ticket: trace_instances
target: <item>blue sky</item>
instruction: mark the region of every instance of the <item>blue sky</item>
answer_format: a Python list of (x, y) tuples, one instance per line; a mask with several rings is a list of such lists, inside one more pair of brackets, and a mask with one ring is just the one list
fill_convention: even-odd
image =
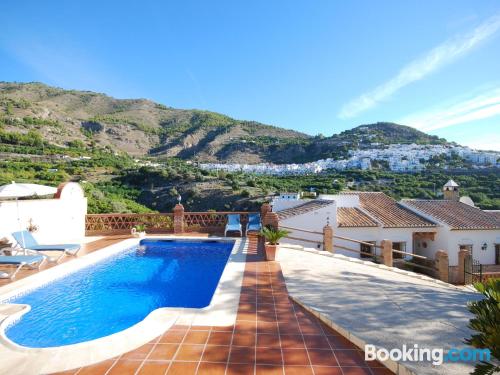
[(409, 1), (231, 1), (37, 1), (3, 0), (0, 6), (0, 81), (38, 81), (65, 88), (99, 91), (120, 98), (148, 98), (177, 108), (198, 108), (220, 112), (239, 119), (253, 120), (309, 133), (330, 135), (361, 124), (383, 121), (403, 123), (472, 147), (500, 150), (500, 1)]

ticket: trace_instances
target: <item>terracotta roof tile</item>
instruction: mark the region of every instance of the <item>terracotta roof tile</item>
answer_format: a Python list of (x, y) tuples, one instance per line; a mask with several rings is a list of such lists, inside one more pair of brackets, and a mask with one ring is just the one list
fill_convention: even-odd
[(310, 212), (327, 206), (335, 203), (333, 200), (327, 200), (315, 199), (310, 201), (309, 201), (294, 207), (286, 209), (276, 212), (280, 220), (283, 220), (295, 216)]
[(402, 200), (404, 204), (417, 210), (426, 215), (436, 219), (436, 220), (445, 224), (456, 230), (477, 230), (500, 229), (500, 218), (495, 214), (483, 211), (480, 209), (457, 201), (445, 200)]
[(337, 222), (339, 227), (377, 227), (378, 223), (368, 215), (358, 208), (354, 207), (337, 207)]
[(500, 222), (500, 210), (486, 210), (483, 212), (485, 212), (492, 216), (496, 218), (496, 220)]
[(399, 204), (393, 199), (381, 192), (344, 192), (340, 194), (353, 195), (358, 195), (359, 197), (361, 208), (370, 214), (374, 218), (387, 228), (411, 228), (434, 227), (437, 225)]

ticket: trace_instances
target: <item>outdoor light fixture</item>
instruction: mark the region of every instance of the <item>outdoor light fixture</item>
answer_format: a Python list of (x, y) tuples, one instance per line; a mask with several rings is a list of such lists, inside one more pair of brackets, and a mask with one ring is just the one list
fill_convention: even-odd
[(484, 243), (481, 248), (484, 252), (485, 251), (487, 250), (487, 243)]
[(180, 194), (177, 196), (178, 205), (179, 203), (180, 205), (181, 201), (182, 198)]

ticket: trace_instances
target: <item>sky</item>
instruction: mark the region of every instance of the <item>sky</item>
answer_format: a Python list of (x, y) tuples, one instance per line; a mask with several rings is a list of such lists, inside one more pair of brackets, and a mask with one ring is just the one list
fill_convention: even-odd
[(500, 150), (500, 2), (496, 0), (432, 0), (274, 1), (117, 1), (1, 0), (0, 9), (0, 81), (40, 82), (64, 88), (96, 91), (120, 98), (146, 98), (177, 108), (198, 108), (222, 113), (238, 119), (252, 120), (308, 133), (330, 135), (363, 124), (385, 121), (400, 123), (475, 148)]

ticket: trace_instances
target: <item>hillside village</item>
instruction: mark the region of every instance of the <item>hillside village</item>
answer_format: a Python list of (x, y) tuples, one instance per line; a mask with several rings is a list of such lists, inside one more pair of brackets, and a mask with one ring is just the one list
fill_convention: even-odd
[[(402, 144), (391, 144), (386, 147), (381, 147), (376, 143), (371, 143), (372, 148), (364, 149), (354, 149), (349, 151), (349, 158), (337, 160), (331, 158), (323, 159), (312, 162), (300, 164), (296, 163), (290, 164), (274, 164), (270, 163), (252, 164), (226, 163), (201, 163), (200, 168), (207, 170), (223, 170), (229, 172), (242, 172), (275, 175), (282, 175), (319, 173), (329, 169), (341, 171), (351, 169), (371, 170), (375, 163), (380, 162), (386, 163), (388, 169), (395, 172), (418, 172), (426, 169), (431, 159), (444, 156), (448, 158), (456, 156), (471, 164), (473, 168), (500, 167), (500, 153), (475, 150), (461, 146), (436, 145)], [(445, 162), (441, 166), (444, 170), (449, 167)]]

